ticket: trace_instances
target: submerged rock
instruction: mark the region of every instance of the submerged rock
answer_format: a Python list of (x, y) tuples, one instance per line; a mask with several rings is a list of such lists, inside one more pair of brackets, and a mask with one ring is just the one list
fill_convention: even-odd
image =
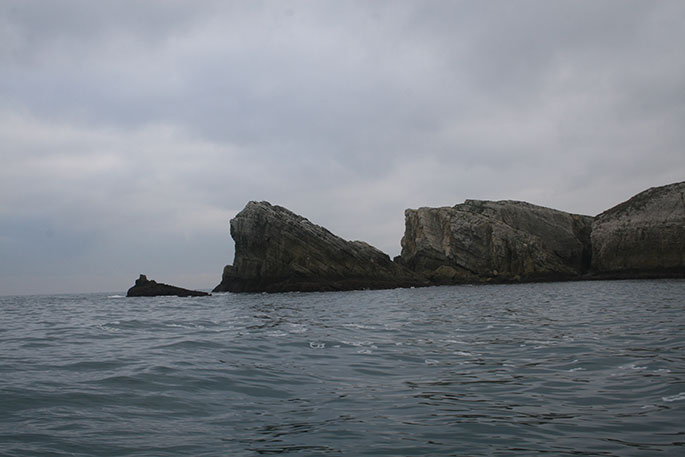
[(386, 254), (366, 243), (359, 241), (347, 241), (285, 208), (268, 203), (252, 201), (230, 221), (230, 233), (235, 242), (235, 254), (234, 263), (225, 267), (221, 282), (213, 291), (249, 292), (318, 291), (391, 288), (423, 285), (427, 283), (410, 271), (392, 261)]
[(426, 276), (434, 283), (445, 284), (462, 282), (499, 281), (520, 281), (568, 279), (581, 275), (589, 269), (591, 252), (590, 241), (592, 217), (572, 214), (523, 202), (467, 200), (462, 204), (451, 207), (410, 209), (405, 211), (405, 233), (401, 243), (402, 251), (398, 261), (417, 273)]
[(205, 292), (190, 290), (162, 283), (158, 283), (153, 280), (148, 280), (145, 275), (141, 274), (139, 278), (135, 281), (135, 285), (128, 290), (127, 297), (174, 296), (184, 297), (193, 296), (208, 296), (211, 295)]
[(608, 210), (597, 216), (592, 227), (592, 268), (594, 274), (609, 277), (654, 277), (685, 276), (685, 181), (664, 186), (651, 188)]

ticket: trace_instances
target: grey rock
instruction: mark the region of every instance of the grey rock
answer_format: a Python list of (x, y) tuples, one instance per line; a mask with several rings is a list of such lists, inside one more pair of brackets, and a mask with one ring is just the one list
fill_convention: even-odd
[(134, 286), (129, 289), (127, 293), (127, 297), (137, 297), (168, 296), (177, 296), (181, 297), (196, 296), (206, 296), (211, 295), (205, 292), (190, 290), (162, 283), (157, 283), (156, 281), (147, 279), (146, 275), (141, 274), (139, 278), (135, 282)]
[(233, 265), (227, 265), (224, 269), (221, 282), (213, 291), (248, 292), (316, 291), (389, 288), (422, 285), (427, 284), (409, 270), (393, 262), (386, 254), (366, 243), (359, 241), (347, 241), (285, 208), (268, 203), (252, 201), (230, 221), (230, 233), (235, 242), (235, 256)]
[(652, 277), (685, 276), (685, 181), (664, 186), (651, 188), (612, 208), (597, 216), (592, 226), (592, 270), (595, 275), (614, 277)]
[(517, 201), (489, 201), (469, 200), (453, 207), (409, 209), (405, 211), (405, 232), (402, 242), (402, 253), (392, 262), (386, 254), (363, 242), (345, 240), (282, 207), (263, 202), (251, 202), (229, 223), (236, 248), (234, 264), (225, 266), (221, 283), (213, 290), (238, 292), (341, 290), (417, 286), (471, 282), (506, 282), (635, 277), (685, 277), (685, 182), (648, 190), (594, 218), (565, 212)]
[(572, 214), (523, 202), (467, 200), (462, 204), (451, 207), (410, 209), (405, 211), (405, 234), (402, 240), (402, 252), (398, 261), (413, 271), (430, 279), (433, 283), (444, 284), (463, 282), (496, 281), (520, 281), (569, 279), (585, 273), (590, 265), (590, 234), (592, 217)]

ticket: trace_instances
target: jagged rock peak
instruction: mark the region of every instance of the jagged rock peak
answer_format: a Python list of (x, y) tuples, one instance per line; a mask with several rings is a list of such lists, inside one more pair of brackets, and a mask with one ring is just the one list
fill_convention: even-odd
[(235, 242), (235, 256), (233, 264), (225, 267), (221, 283), (213, 290), (234, 292), (339, 290), (398, 287), (424, 284), (415, 274), (396, 264), (385, 254), (369, 244), (358, 241), (347, 241), (340, 237), (283, 207), (264, 202), (252, 201), (230, 221), (230, 233)]

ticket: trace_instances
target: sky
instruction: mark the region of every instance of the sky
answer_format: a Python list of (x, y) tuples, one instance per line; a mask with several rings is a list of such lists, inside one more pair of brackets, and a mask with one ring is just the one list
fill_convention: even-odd
[(180, 1), (0, 0), (0, 295), (91, 292), (124, 292), (142, 272), (156, 280), (190, 288), (210, 289), (219, 283), (223, 266), (233, 262), (234, 248), (228, 222), (251, 200), (264, 200), (286, 207), (346, 239), (366, 241), (392, 256), (400, 254), (405, 208), (452, 206), (468, 199), (521, 200), (574, 213), (596, 215), (647, 188), (685, 180), (685, 2), (632, 0), (406, 1)]

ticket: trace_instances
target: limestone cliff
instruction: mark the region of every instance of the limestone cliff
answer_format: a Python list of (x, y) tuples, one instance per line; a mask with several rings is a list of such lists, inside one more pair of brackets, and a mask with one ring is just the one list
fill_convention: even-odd
[(410, 271), (394, 263), (387, 255), (366, 243), (358, 241), (347, 241), (285, 208), (264, 202), (248, 202), (246, 207), (230, 221), (230, 233), (235, 242), (235, 254), (234, 263), (225, 267), (221, 282), (213, 291), (255, 292), (348, 290), (370, 288), (389, 288), (426, 284)]
[(505, 282), (590, 278), (655, 277), (685, 277), (685, 182), (647, 190), (594, 218), (515, 201), (489, 201), (469, 200), (453, 207), (409, 209), (405, 211), (405, 233), (402, 239), (402, 253), (393, 262), (384, 253), (365, 243), (347, 241), (284, 208), (264, 202), (250, 202), (230, 223), (231, 235), (235, 241), (235, 263), (225, 267), (221, 282), (214, 291), (253, 292), (339, 290), (398, 287), (492, 281)]
[(608, 210), (597, 216), (592, 226), (592, 269), (594, 274), (613, 277), (640, 277), (685, 276), (685, 181), (674, 184), (651, 188)]
[(409, 209), (405, 211), (406, 230), (402, 242), (402, 254), (396, 260), (417, 273), (425, 276), (435, 283), (475, 282), (488, 280), (505, 281), (561, 279), (576, 277), (588, 270), (590, 263), (590, 241), (591, 217), (571, 214), (522, 202), (510, 201), (488, 201), (469, 200), (453, 207)]

